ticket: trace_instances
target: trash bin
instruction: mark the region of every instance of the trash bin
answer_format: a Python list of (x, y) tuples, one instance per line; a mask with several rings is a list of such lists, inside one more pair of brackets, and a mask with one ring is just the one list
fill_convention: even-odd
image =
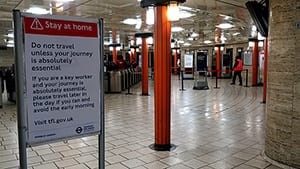
[(121, 72), (119, 71), (111, 71), (110, 74), (110, 92), (120, 92), (122, 91), (121, 84)]

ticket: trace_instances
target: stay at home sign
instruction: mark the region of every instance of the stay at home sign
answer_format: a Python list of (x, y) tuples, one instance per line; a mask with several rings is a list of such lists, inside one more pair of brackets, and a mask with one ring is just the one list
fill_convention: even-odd
[(35, 16), (23, 16), (25, 52), (26, 86), (27, 99), (26, 97), (28, 129), (27, 144), (33, 144), (38, 143), (71, 137), (78, 137), (87, 134), (99, 133), (100, 129), (100, 44), (99, 25), (97, 20), (87, 20), (64, 17), (58, 18)]

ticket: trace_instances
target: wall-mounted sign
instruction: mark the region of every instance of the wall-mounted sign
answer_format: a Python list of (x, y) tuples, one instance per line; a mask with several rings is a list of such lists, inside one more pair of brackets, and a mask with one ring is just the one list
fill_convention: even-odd
[(184, 68), (193, 68), (193, 54), (185, 54), (184, 57)]

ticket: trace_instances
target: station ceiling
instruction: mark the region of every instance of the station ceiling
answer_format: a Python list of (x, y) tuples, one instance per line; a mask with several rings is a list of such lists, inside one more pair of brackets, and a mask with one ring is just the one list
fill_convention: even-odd
[[(145, 23), (146, 13), (146, 9), (140, 7), (140, 2), (136, 0), (76, 0), (68, 2), (64, 0), (59, 1), (43, 0), (0, 0), (0, 46), (6, 46), (6, 44), (11, 38), (8, 34), (13, 30), (12, 25), (12, 10), (17, 9), (21, 11), (25, 11), (32, 7), (39, 7), (56, 14), (56, 15), (75, 16), (83, 18), (103, 18), (104, 20), (105, 41), (109, 43), (111, 40), (112, 34), (112, 30), (115, 30), (119, 39), (119, 43), (127, 44), (133, 37), (135, 33), (153, 30), (153, 25), (149, 25)], [(172, 32), (172, 39), (176, 40), (180, 46), (187, 45), (195, 46), (212, 45), (218, 43), (232, 43), (247, 42), (250, 36), (253, 23), (247, 10), (245, 4), (248, 0), (187, 0), (185, 3), (181, 4), (180, 11), (183, 12), (180, 16), (185, 17), (177, 21), (172, 22), (172, 27), (182, 27), (183, 30), (176, 32)], [(123, 23), (124, 20), (129, 18), (136, 19), (141, 19), (141, 24), (138, 28), (137, 25), (128, 25)], [(223, 29), (216, 27), (223, 23), (234, 25), (232, 28)]]

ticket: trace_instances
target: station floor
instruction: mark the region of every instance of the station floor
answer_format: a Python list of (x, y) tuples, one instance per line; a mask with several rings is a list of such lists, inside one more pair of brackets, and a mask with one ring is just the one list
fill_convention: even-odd
[[(237, 85), (230, 85), (230, 79), (220, 79), (219, 84), (220, 89), (215, 89), (215, 79), (208, 78), (210, 90), (193, 90), (193, 80), (184, 80), (185, 91), (180, 91), (181, 84), (177, 76), (172, 76), (171, 101), (171, 143), (177, 146), (176, 150), (159, 152), (147, 147), (154, 142), (153, 80), (149, 80), (150, 87), (149, 92), (151, 96), (141, 96), (141, 83), (137, 84), (131, 89), (132, 95), (126, 95), (127, 91), (116, 94), (105, 94), (105, 161), (106, 169), (161, 169), (165, 168), (174, 169), (228, 169), (232, 168), (239, 169), (280, 169), (264, 160), (261, 154), (264, 148), (264, 121), (265, 105), (261, 104), (262, 98), (262, 87), (245, 87)], [(91, 169), (98, 168), (98, 146), (97, 135), (83, 138), (57, 142), (34, 147), (27, 148), (28, 162), (28, 169)], [(19, 168), (18, 155), (17, 132), (16, 106), (4, 100), (3, 107), (0, 111), (0, 169), (13, 168)]]

